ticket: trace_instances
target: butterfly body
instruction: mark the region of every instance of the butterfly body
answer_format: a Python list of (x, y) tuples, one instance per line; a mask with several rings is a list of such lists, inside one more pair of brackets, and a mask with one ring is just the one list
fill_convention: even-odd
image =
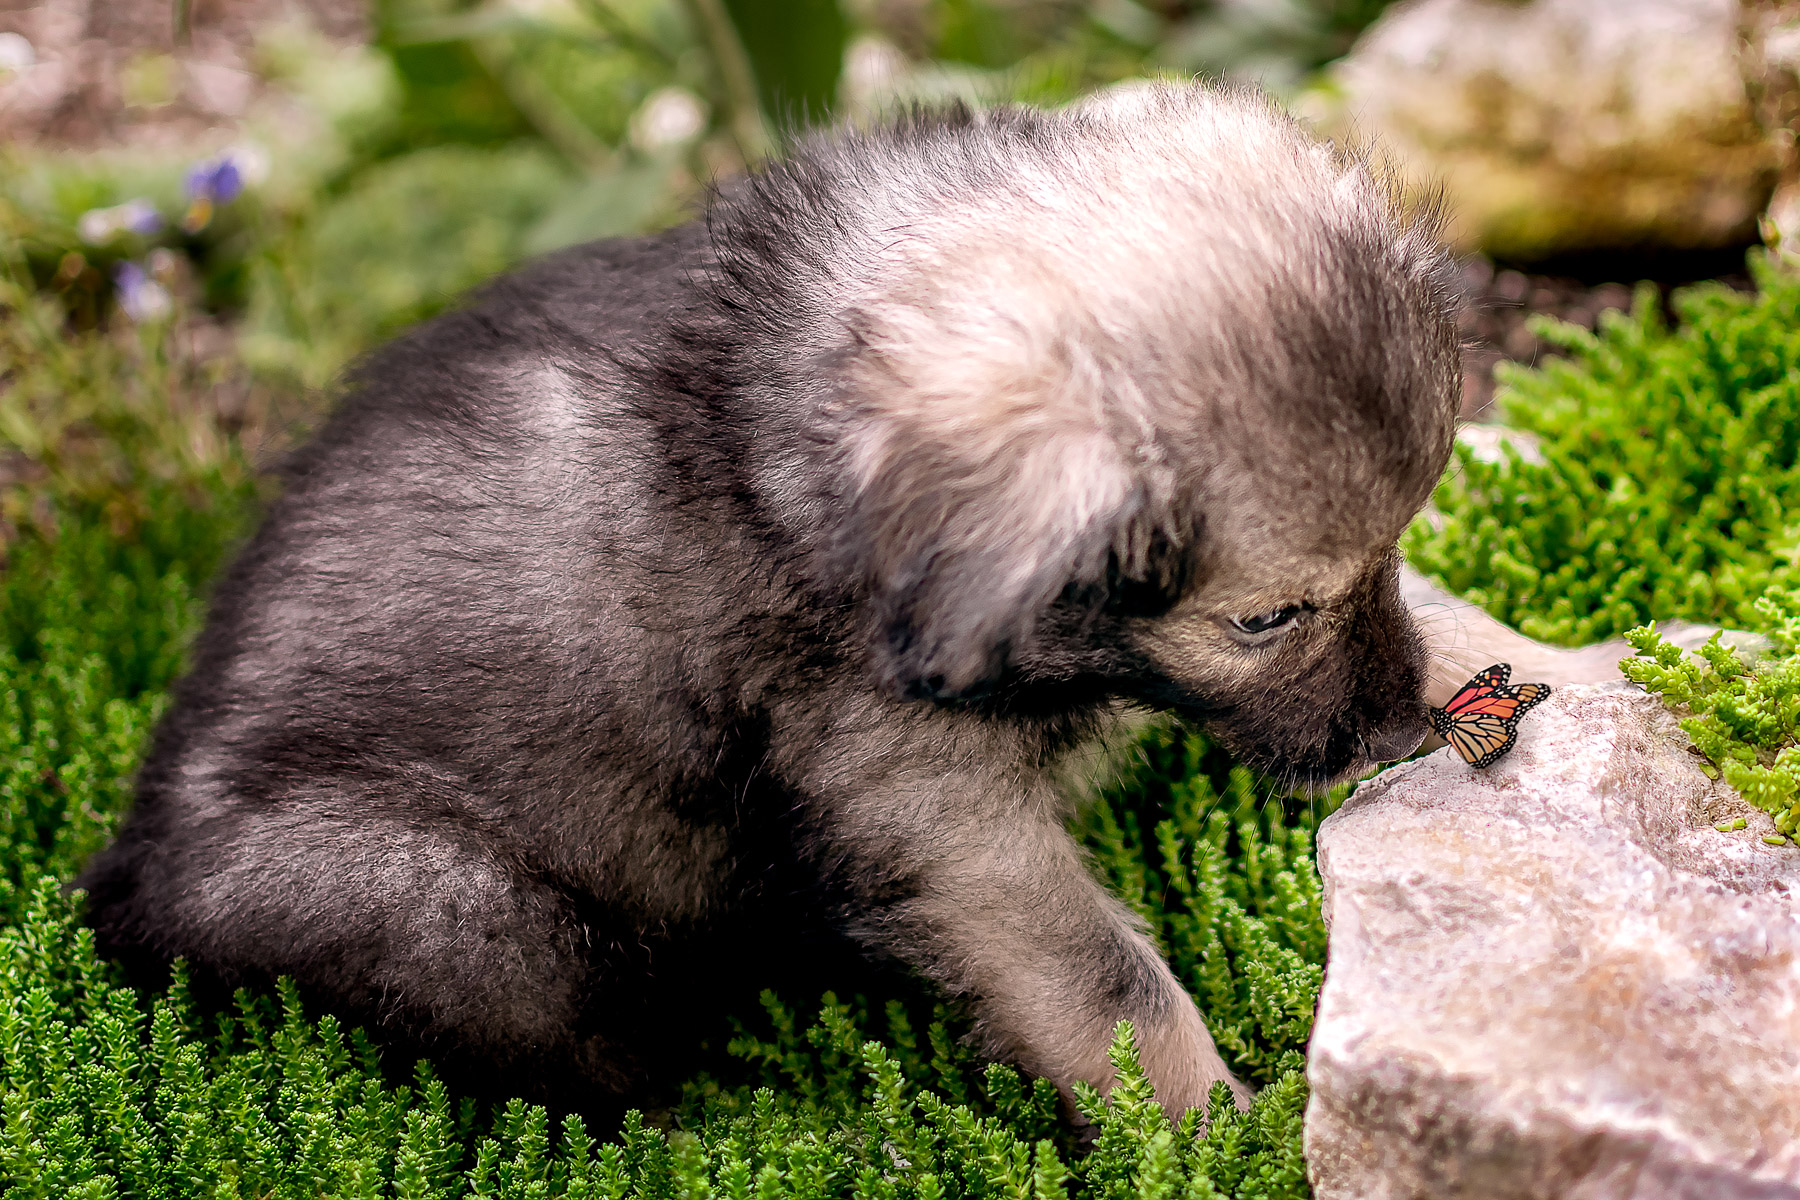
[(1550, 686), (1536, 683), (1509, 685), (1510, 665), (1497, 663), (1474, 676), (1441, 708), (1432, 708), (1428, 714), (1434, 730), (1449, 743), (1472, 768), (1485, 768), (1508, 752), (1515, 743), (1517, 725), (1523, 714), (1550, 695)]

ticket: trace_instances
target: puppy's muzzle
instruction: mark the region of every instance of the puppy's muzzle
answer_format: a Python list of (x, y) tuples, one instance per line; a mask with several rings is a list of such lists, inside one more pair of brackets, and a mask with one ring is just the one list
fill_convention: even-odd
[(1392, 762), (1406, 758), (1415, 752), (1423, 742), (1429, 730), (1428, 722), (1422, 718), (1415, 720), (1409, 719), (1396, 722), (1372, 737), (1367, 744), (1366, 751), (1369, 758), (1375, 763)]

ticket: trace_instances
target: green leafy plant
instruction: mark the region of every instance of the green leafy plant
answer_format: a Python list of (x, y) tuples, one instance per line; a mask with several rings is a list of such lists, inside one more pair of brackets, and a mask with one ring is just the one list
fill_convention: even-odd
[(1312, 839), (1318, 821), (1340, 803), (1348, 787), (1329, 793), (1318, 807), (1285, 797), (1205, 740), (1169, 724), (1157, 724), (1135, 746), (1125, 765), (1083, 813), (1082, 834), (1106, 883), (1143, 917), (1183, 983), (1198, 1000), (1217, 1045), (1234, 1067), (1259, 1084), (1275, 1082), (1292, 1052), (1303, 1050), (1310, 1031), (1325, 958), (1326, 940)]
[(1434, 500), (1435, 513), (1411, 527), (1403, 543), (1411, 564), (1533, 638), (1571, 645), (1604, 640), (1654, 619), (1685, 618), (1744, 629), (1758, 626), (1756, 602), (1771, 585), (1794, 586), (1800, 541), (1800, 421), (1800, 279), (1756, 257), (1750, 260), (1758, 290), (1750, 295), (1712, 284), (1677, 292), (1673, 326), (1660, 314), (1652, 292), (1640, 291), (1633, 314), (1605, 316), (1597, 334), (1546, 320), (1535, 326), (1540, 335), (1572, 351), (1539, 370), (1507, 369), (1502, 405), (1508, 424), (1538, 436), (1538, 461), (1509, 448), (1500, 462), (1482, 462), (1463, 446)]
[(1095, 1133), (1093, 1153), (1075, 1160), (1046, 1133), (1061, 1124), (1053, 1092), (995, 1064), (985, 1069), (978, 1093), (957, 1101), (913, 1081), (900, 1058), (829, 1007), (809, 1035), (816, 1055), (794, 1077), (817, 1088), (815, 1100), (760, 1087), (730, 1109), (703, 1113), (689, 1130), (659, 1130), (630, 1113), (617, 1137), (598, 1144), (577, 1115), (553, 1125), (543, 1109), (512, 1101), (488, 1113), (453, 1097), (422, 1062), (408, 1087), (386, 1082), (370, 1043), (327, 1016), (311, 1022), (290, 987), (271, 996), (240, 993), (233, 1013), (206, 1017), (195, 1011), (179, 973), (167, 993), (151, 998), (115, 985), (53, 879), (31, 888), (18, 922), (0, 931), (0, 1175), (8, 1197), (227, 1196), (502, 1197), (519, 1200), (631, 1196), (669, 1200), (695, 1196), (878, 1200), (1094, 1197), (1290, 1197), (1306, 1195), (1298, 1138), (1305, 1092), (1295, 1079), (1265, 1091), (1248, 1113), (1238, 1113), (1224, 1088), (1215, 1089), (1206, 1129), (1197, 1110), (1174, 1128), (1152, 1099), (1125, 1025), (1111, 1050), (1121, 1078), (1107, 1101), (1090, 1092), (1082, 1103)]
[(1660, 636), (1653, 625), (1632, 629), (1624, 635), (1637, 654), (1620, 662), (1625, 675), (1689, 714), (1679, 722), (1708, 764), (1708, 773), (1725, 779), (1745, 800), (1771, 814), (1780, 838), (1793, 838), (1800, 830), (1800, 591), (1773, 589), (1753, 604), (1759, 626), (1771, 637), (1771, 653), (1750, 667), (1716, 635), (1693, 656)]
[(1391, 0), (1203, 0), (1186, 6), (1193, 11), (1171, 31), (1158, 57), (1168, 65), (1192, 71), (1252, 74), (1266, 87), (1280, 91), (1301, 84), (1310, 73), (1348, 52), (1359, 35), (1383, 14)]

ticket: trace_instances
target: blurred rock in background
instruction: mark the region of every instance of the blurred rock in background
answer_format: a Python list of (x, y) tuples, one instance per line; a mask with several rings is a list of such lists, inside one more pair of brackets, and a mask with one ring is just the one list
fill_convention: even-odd
[(1800, 127), (1800, 3), (1795, 0), (1745, 0), (1743, 74), (1761, 126), (1768, 131), (1778, 167), (1778, 179), (1759, 231), (1765, 243), (1791, 259), (1800, 248), (1800, 147), (1796, 143), (1796, 132)]
[(1328, 73), (1328, 82), (1306, 102), (1326, 127), (1377, 137), (1415, 180), (1441, 181), (1457, 244), (1523, 263), (1595, 249), (1700, 249), (1748, 245), (1776, 180), (1786, 130), (1770, 131), (1746, 84), (1746, 25), (1752, 14), (1730, 0), (1415, 0), (1392, 7)]

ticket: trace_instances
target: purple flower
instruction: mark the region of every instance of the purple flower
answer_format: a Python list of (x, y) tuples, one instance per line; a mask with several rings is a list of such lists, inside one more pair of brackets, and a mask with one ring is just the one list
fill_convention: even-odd
[(145, 236), (153, 235), (163, 228), (163, 218), (150, 201), (139, 198), (112, 207), (87, 210), (77, 221), (77, 230), (83, 240), (93, 245), (104, 245), (122, 232), (130, 232)]
[(241, 193), (244, 187), (244, 172), (235, 155), (227, 152), (217, 157), (203, 162), (190, 169), (186, 177), (186, 194), (191, 202), (205, 200), (217, 206), (229, 203)]
[(133, 232), (145, 236), (153, 235), (162, 229), (164, 220), (159, 211), (147, 200), (138, 199), (119, 206), (123, 226)]
[(114, 277), (120, 307), (135, 324), (159, 319), (168, 315), (172, 308), (172, 298), (167, 290), (149, 274), (141, 264), (131, 261), (124, 261), (115, 266)]
[(197, 233), (208, 225), (219, 207), (229, 203), (242, 193), (250, 177), (259, 175), (266, 162), (253, 147), (227, 150), (190, 168), (184, 182), (189, 204), (180, 225), (188, 233)]

